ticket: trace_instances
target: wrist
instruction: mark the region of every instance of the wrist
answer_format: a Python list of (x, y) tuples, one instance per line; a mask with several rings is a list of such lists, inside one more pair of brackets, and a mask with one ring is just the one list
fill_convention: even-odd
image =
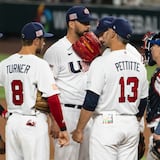
[(67, 130), (66, 126), (62, 127), (59, 129), (62, 131), (66, 131)]

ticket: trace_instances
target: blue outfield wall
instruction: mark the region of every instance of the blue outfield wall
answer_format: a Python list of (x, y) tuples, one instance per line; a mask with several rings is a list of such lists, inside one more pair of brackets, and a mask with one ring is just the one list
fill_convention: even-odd
[[(20, 33), (21, 27), (26, 23), (32, 21), (38, 21), (44, 24), (45, 27), (47, 31), (52, 32), (54, 33), (57, 38), (61, 37), (62, 36), (66, 33), (66, 29), (65, 14), (68, 8), (72, 6), (74, 4), (65, 4), (67, 5), (62, 4), (36, 3), (21, 3), (7, 2), (0, 2), (0, 31), (7, 34), (16, 34)], [(142, 6), (136, 7), (129, 7), (123, 6), (117, 7), (109, 5), (86, 5), (90, 10), (91, 11), (93, 16), (100, 18), (107, 15), (110, 15), (118, 17), (124, 17), (128, 19), (131, 23), (133, 28), (134, 33), (134, 37), (137, 41), (138, 40), (148, 31), (152, 31), (157, 32), (160, 30), (160, 7), (146, 7)], [(93, 23), (92, 26), (92, 30), (94, 30), (97, 24)]]

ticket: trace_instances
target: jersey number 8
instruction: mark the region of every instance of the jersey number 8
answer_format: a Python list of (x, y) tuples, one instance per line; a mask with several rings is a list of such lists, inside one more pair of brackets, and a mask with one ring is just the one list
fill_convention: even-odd
[(12, 91), (12, 95), (13, 103), (16, 105), (22, 105), (23, 101), (23, 85), (21, 80), (13, 80), (11, 84)]

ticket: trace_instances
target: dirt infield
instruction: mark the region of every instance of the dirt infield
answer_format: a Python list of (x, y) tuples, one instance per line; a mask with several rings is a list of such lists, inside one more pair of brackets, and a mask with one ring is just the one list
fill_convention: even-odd
[[(20, 39), (13, 37), (4, 37), (4, 38), (0, 40), (0, 53), (12, 54), (18, 52), (21, 46), (21, 44)], [(0, 117), (0, 133), (2, 134), (2, 138), (5, 139), (5, 132), (4, 127), (5, 129), (5, 122), (6, 124), (5, 120)], [(149, 129), (148, 129), (145, 124), (145, 130), (144, 132), (145, 136), (146, 150), (145, 155), (146, 155), (148, 148), (148, 141), (150, 133)], [(55, 40), (53, 39), (48, 40), (50, 41), (46, 41), (46, 45), (42, 54), (43, 54), (46, 49), (53, 43), (54, 43)], [(51, 159), (53, 160), (53, 145), (51, 141)], [(0, 103), (4, 106), (6, 107), (6, 104), (4, 99), (0, 99)], [(5, 160), (5, 155), (0, 155), (0, 160)]]

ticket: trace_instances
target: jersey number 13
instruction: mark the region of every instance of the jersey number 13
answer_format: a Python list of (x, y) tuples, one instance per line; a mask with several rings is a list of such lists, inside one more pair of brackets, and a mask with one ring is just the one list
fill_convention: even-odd
[[(119, 81), (120, 89), (120, 93), (119, 102), (122, 103), (127, 102), (125, 101), (134, 102), (137, 100), (138, 90), (138, 83), (139, 81), (137, 77), (128, 77), (126, 81), (126, 83), (124, 77), (121, 77)], [(125, 87), (130, 88), (130, 93), (132, 94), (125, 96), (126, 95), (125, 92)]]

